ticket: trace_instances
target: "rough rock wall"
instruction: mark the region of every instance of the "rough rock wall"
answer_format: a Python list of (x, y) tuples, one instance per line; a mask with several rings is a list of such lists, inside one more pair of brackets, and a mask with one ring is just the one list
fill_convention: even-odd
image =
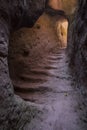
[(33, 26), (33, 25), (38, 18), (41, 14), (43, 11), (45, 7), (46, 0), (36, 0), (38, 1), (32, 0), (34, 1), (30, 0), (29, 1), (27, 0), (8, 0), (6, 1), (0, 0), (0, 17), (2, 17), (8, 22), (10, 27), (13, 28), (14, 31), (14, 28), (17, 29), (21, 27), (27, 26), (25, 27)]
[(68, 49), (69, 53), (70, 60), (70, 64), (72, 68), (72, 71), (73, 69), (76, 77), (77, 82), (78, 80), (78, 84), (81, 88), (81, 86), (86, 86), (87, 88), (87, 0), (79, 0), (78, 3), (78, 8), (73, 22), (72, 23), (70, 30), (69, 43)]
[(66, 13), (67, 15), (71, 15), (75, 12), (77, 5), (77, 1), (79, 0), (60, 0), (62, 1), (62, 5), (63, 9)]
[(24, 26), (32, 26), (36, 20), (41, 14), (42, 13), (45, 6), (45, 0), (23, 0), (4, 0), (0, 0), (0, 130), (26, 130), (26, 123), (28, 127), (30, 122), (39, 111), (40, 113), (40, 106), (37, 110), (37, 105), (35, 108), (35, 105), (30, 103), (26, 104), (25, 102), (15, 95), (14, 94), (12, 83), (9, 76), (8, 63), (8, 53), (9, 39), (11, 31), (15, 31), (14, 30)]

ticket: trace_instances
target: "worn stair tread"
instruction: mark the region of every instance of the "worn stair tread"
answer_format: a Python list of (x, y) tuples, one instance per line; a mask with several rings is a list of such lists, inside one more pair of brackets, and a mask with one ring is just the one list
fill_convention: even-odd
[(61, 55), (59, 56), (49, 56), (48, 55), (47, 60), (58, 60), (62, 59), (63, 56)]
[(30, 82), (35, 82), (35, 83), (43, 81), (44, 81), (45, 83), (46, 79), (44, 76), (36, 75), (21, 75), (20, 78), (22, 80)]
[(37, 69), (33, 68), (35, 69), (31, 69), (31, 72), (34, 74), (40, 75), (49, 76), (52, 74), (44, 68), (35, 68)]
[(38, 93), (36, 94), (37, 93), (31, 94), (30, 93), (28, 94), (17, 92), (14, 94), (21, 96), (19, 97), (23, 97), (21, 98), (25, 100), (25, 101), (29, 101), (34, 102), (37, 100), (38, 100), (39, 96)]
[[(36, 82), (30, 83), (32, 82), (28, 83), (30, 82), (18, 81), (13, 81), (13, 84), (14, 88), (26, 88), (24, 89), (29, 88), (35, 88), (39, 86), (40, 84), (39, 82), (35, 83)], [(42, 85), (43, 82), (41, 82)]]
[(24, 94), (28, 94), (38, 92), (42, 93), (41, 92), (53, 91), (52, 90), (52, 88), (41, 86), (34, 87), (32, 88), (33, 87), (23, 88), (19, 86), (15, 86), (15, 90), (14, 88), (15, 91), (23, 94), (24, 92)]
[(44, 66), (44, 68), (48, 70), (57, 69), (57, 66)]

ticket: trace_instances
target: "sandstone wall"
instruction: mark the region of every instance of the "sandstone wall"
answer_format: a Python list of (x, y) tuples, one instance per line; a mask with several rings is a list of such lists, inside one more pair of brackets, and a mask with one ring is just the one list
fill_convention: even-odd
[(49, 6), (54, 9), (56, 10), (60, 9), (58, 10), (62, 10), (62, 1), (60, 0), (49, 0)]
[(60, 46), (63, 47), (67, 47), (67, 43), (68, 31), (68, 20), (64, 18), (60, 18), (56, 23), (56, 27), (58, 40), (60, 42)]
[(72, 15), (74, 12), (77, 6), (77, 0), (49, 0), (49, 6), (53, 8), (54, 9), (58, 10), (62, 10), (68, 15)]

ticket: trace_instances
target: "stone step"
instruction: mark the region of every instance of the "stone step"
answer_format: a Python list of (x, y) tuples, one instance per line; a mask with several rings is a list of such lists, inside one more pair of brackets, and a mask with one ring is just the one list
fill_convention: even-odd
[(23, 85), (21, 86), (15, 85), (15, 89), (14, 89), (16, 92), (28, 94), (31, 93), (39, 92), (42, 93), (47, 91), (51, 91), (53, 89), (51, 88), (44, 86), (46, 87), (42, 86), (34, 86), (36, 87), (27, 86), (27, 87)]
[(44, 68), (48, 70), (57, 69), (57, 66), (44, 66)]
[(52, 76), (52, 74), (49, 70), (49, 68), (47, 72), (47, 70), (44, 66), (44, 68), (42, 68), (39, 66), (41, 68), (38, 68), (34, 69), (36, 68), (32, 69), (31, 70), (32, 73), (37, 75), (38, 76), (39, 74), (39, 77), (46, 76)]
[(61, 60), (62, 58), (63, 57), (58, 57), (52, 58), (54, 57), (50, 57), (46, 60), (53, 62), (54, 63), (59, 61), (57, 60)]
[(34, 104), (36, 100), (37, 101), (38, 100), (40, 95), (37, 93), (31, 94), (33, 93), (27, 93), (29, 94), (20, 92), (15, 92), (15, 94), (20, 96), (20, 97), (26, 101), (34, 102)]
[(37, 75), (22, 75), (20, 76), (20, 80), (26, 81), (27, 82), (32, 83), (45, 82), (47, 81), (45, 76), (40, 76), (39, 74)]
[[(21, 88), (26, 89), (33, 88), (37, 88), (41, 85), (40, 84), (39, 82), (35, 83), (36, 82), (30, 83), (32, 82), (28, 83), (30, 82), (26, 82), (18, 80), (19, 81), (15, 80), (17, 81), (13, 81), (13, 85), (16, 90), (16, 88), (23, 89)], [(41, 83), (42, 85), (42, 82)]]

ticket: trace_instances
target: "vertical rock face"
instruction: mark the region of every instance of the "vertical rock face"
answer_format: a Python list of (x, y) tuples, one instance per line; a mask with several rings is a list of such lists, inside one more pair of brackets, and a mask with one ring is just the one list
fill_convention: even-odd
[(33, 26), (33, 25), (38, 18), (41, 14), (43, 11), (45, 7), (46, 0), (32, 0), (34, 1), (30, 0), (29, 1), (27, 0), (10, 0), (6, 1), (0, 0), (0, 14), (1, 14), (0, 16), (3, 17), (4, 17), (4, 19), (8, 21), (11, 26), (11, 27), (18, 29), (18, 28), (26, 26), (26, 27)]
[(6, 1), (0, 0), (0, 130), (22, 130), (25, 126), (27, 122), (28, 124), (38, 110), (36, 109), (37, 108), (32, 106), (34, 105), (29, 105), (24, 102), (19, 98), (14, 95), (13, 87), (9, 76), (8, 63), (8, 49), (9, 43), (10, 31), (13, 31), (21, 27), (25, 27), (32, 26), (43, 11), (43, 10), (45, 6), (45, 0), (14, 0), (4, 0)]
[(60, 0), (62, 1), (62, 5), (63, 9), (66, 13), (68, 15), (72, 15), (74, 13), (77, 6), (77, 1), (79, 0)]
[(70, 31), (71, 29), (70, 34), (69, 47), (69, 51), (70, 63), (74, 68), (76, 76), (76, 77), (78, 80), (80, 84), (81, 87), (81, 83), (84, 87), (84, 84), (87, 88), (87, 1), (85, 0), (80, 0), (78, 3), (78, 9), (74, 20), (71, 26)]

